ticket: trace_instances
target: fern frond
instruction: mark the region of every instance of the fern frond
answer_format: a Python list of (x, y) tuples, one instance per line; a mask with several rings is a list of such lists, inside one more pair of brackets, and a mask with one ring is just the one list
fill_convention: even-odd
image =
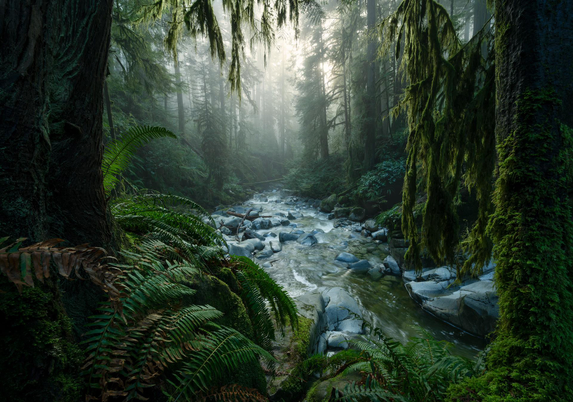
[(267, 398), (260, 394), (257, 390), (240, 386), (240, 385), (233, 384), (233, 385), (226, 386), (219, 388), (212, 389), (206, 392), (195, 395), (194, 401), (200, 402), (215, 401), (238, 402), (268, 402)]
[(141, 126), (131, 127), (122, 138), (112, 142), (106, 148), (103, 156), (102, 167), (105, 195), (109, 195), (115, 186), (118, 180), (118, 176), (128, 167), (131, 160), (138, 148), (152, 140), (165, 137), (178, 138), (172, 132), (162, 127)]
[(283, 328), (288, 321), (295, 330), (298, 326), (298, 317), (296, 305), (285, 290), (270, 277), (266, 271), (265, 271), (250, 259), (245, 257), (233, 256), (231, 259), (232, 266), (238, 271), (242, 272), (245, 278), (248, 278), (250, 282), (254, 284), (259, 288), (261, 296), (268, 301), (273, 312), (277, 323)]
[(221, 328), (193, 341), (192, 345), (197, 351), (190, 356), (190, 360), (184, 363), (182, 370), (175, 375), (177, 382), (170, 381), (176, 390), (170, 394), (170, 400), (178, 401), (181, 397), (185, 400), (193, 400), (195, 395), (200, 392), (204, 392), (209, 389), (209, 385), (229, 374), (229, 370), (235, 370), (244, 365), (258, 364), (259, 357), (274, 360), (272, 356), (262, 348), (254, 344), (248, 339), (235, 330), (229, 328), (221, 327)]

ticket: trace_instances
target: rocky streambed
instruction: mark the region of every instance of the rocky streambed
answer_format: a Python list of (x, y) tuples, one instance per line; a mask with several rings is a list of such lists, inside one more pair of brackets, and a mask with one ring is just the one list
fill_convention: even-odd
[[(385, 229), (376, 226), (375, 221), (358, 222), (319, 210), (320, 201), (297, 198), (285, 190), (274, 190), (258, 194), (241, 205), (216, 211), (211, 215), (227, 241), (229, 254), (246, 256), (255, 260), (295, 299), (301, 313), (314, 322), (311, 332), (311, 352), (330, 353), (349, 347), (353, 340), (361, 337), (372, 327), (380, 328), (385, 334), (403, 342), (410, 338), (428, 333), (438, 340), (445, 340), (453, 344), (455, 353), (471, 358), (485, 346), (484, 336), (492, 330), (497, 316), (497, 298), (492, 280), (494, 266), (488, 267), (482, 277), (454, 286), (455, 272), (447, 267), (428, 268), (418, 275), (412, 271), (405, 271), (393, 257)], [(363, 217), (350, 215), (355, 221)], [(252, 221), (236, 215), (247, 215)]]

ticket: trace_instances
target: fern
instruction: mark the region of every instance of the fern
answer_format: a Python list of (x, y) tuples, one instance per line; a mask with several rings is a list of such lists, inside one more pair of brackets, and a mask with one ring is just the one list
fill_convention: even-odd
[(216, 246), (218, 251), (215, 255), (222, 257), (222, 251), (219, 246), (224, 243), (223, 238), (214, 228), (214, 223), (208, 213), (196, 203), (184, 197), (149, 192), (139, 194), (114, 201), (111, 209), (116, 221), (124, 230), (137, 234), (146, 236), (147, 239), (155, 239), (174, 247), (180, 258), (201, 265), (205, 260), (201, 257), (206, 254), (213, 258), (212, 247)]
[(85, 341), (89, 355), (84, 368), (93, 394), (89, 397), (104, 400), (113, 397), (121, 397), (127, 400), (145, 398), (147, 388), (155, 386), (168, 368), (171, 375), (169, 380), (178, 395), (190, 395), (215, 389), (223, 385), (228, 375), (250, 365), (259, 365), (259, 356), (269, 359), (274, 359), (266, 351), (233, 329), (216, 325), (212, 321), (222, 316), (221, 312), (210, 306), (198, 306), (186, 302), (196, 291), (187, 285), (200, 271), (187, 262), (170, 262), (162, 259), (162, 252), (171, 252), (175, 249), (156, 241), (142, 243), (139, 252), (127, 252), (123, 253), (129, 264), (115, 264), (122, 291), (118, 298), (111, 297), (99, 310), (99, 314), (94, 317)]
[(165, 137), (178, 138), (172, 132), (162, 127), (141, 126), (131, 127), (121, 139), (111, 142), (106, 148), (103, 155), (102, 168), (105, 194), (109, 195), (119, 180), (118, 177), (128, 166), (131, 160), (138, 148), (152, 140)]
[(480, 367), (467, 359), (451, 355), (449, 351), (449, 344), (431, 339), (412, 338), (405, 347), (398, 342), (383, 336), (379, 330), (374, 330), (380, 340), (367, 342), (355, 342), (363, 353), (355, 362), (348, 366), (347, 370), (362, 371), (366, 376), (366, 381), (363, 385), (350, 384), (342, 392), (336, 391), (336, 400), (347, 401), (353, 401), (367, 398), (373, 401), (442, 401), (450, 384), (459, 382), (465, 378), (477, 374)]
[(259, 290), (261, 298), (268, 302), (274, 315), (276, 323), (282, 328), (289, 322), (294, 330), (298, 327), (298, 315), (296, 306), (293, 301), (283, 288), (279, 285), (261, 268), (249, 258), (237, 256), (231, 257), (231, 265), (236, 271), (241, 273), (241, 277), (244, 281), (248, 280), (252, 284), (256, 285)]

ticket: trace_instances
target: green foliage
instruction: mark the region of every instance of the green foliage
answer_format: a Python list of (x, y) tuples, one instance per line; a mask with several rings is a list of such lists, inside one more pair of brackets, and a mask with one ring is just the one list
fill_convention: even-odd
[(105, 192), (108, 196), (116, 185), (119, 179), (119, 175), (127, 168), (132, 158), (139, 147), (148, 142), (154, 139), (166, 137), (177, 138), (174, 134), (165, 128), (157, 127), (141, 126), (143, 127), (133, 127), (119, 139), (108, 144), (103, 155), (102, 168)]
[[(223, 11), (230, 13), (231, 27), (231, 57), (228, 78), (231, 85), (231, 90), (241, 92), (241, 62), (245, 56), (245, 34), (243, 30), (246, 27), (256, 34), (250, 40), (251, 47), (255, 42), (263, 42), (266, 48), (270, 50), (270, 45), (274, 37), (274, 26), (279, 28), (291, 20), (296, 27), (298, 22), (298, 0), (281, 0), (274, 2), (266, 0), (259, 2), (263, 11), (260, 15), (255, 12), (257, 2), (253, 0), (240, 0), (235, 2), (223, 1)], [(211, 57), (217, 57), (222, 66), (226, 59), (223, 37), (211, 0), (186, 1), (174, 0), (158, 0), (143, 7), (141, 20), (159, 20), (165, 12), (171, 11), (171, 18), (169, 22), (169, 30), (165, 40), (166, 47), (176, 57), (177, 42), (181, 36), (184, 24), (192, 37), (203, 36), (209, 39)]]
[[(410, 83), (398, 110), (407, 108), (409, 129), (407, 170), (404, 187), (402, 228), (411, 245), (406, 257), (416, 262), (416, 268), (421, 269), (420, 254), (424, 247), (436, 262), (447, 261), (455, 263), (455, 250), (459, 242), (458, 217), (455, 209), (462, 178), (468, 187), (475, 189), (480, 205), (480, 213), (466, 246), (472, 258), (463, 266), (465, 271), (479, 271), (491, 257), (491, 242), (485, 233), (491, 207), (492, 178), (495, 161), (494, 69), (493, 60), (483, 58), (483, 44), (491, 43), (491, 36), (483, 31), (462, 47), (448, 13), (443, 6), (433, 0), (404, 0), (393, 15), (385, 20), (380, 28), (388, 43), (395, 41), (398, 55), (404, 40), (404, 54), (402, 66)], [(419, 187), (427, 194), (421, 229), (417, 226), (414, 214)]]
[(164, 256), (176, 254), (176, 249), (159, 242), (147, 242), (140, 245), (140, 252), (124, 252), (124, 257), (131, 263), (112, 265), (120, 271), (115, 283), (122, 291), (120, 298), (111, 298), (100, 307), (85, 341), (89, 355), (85, 367), (90, 386), (98, 397), (122, 396), (128, 400), (143, 397), (146, 393), (146, 389), (157, 384), (162, 373), (169, 369), (169, 383), (173, 386), (166, 391), (175, 400), (184, 394), (188, 400), (194, 394), (207, 391), (213, 387), (226, 385), (225, 380), (232, 372), (258, 366), (259, 355), (272, 360), (272, 356), (235, 330), (214, 324), (213, 320), (222, 316), (219, 311), (209, 306), (198, 306), (188, 302), (196, 291), (189, 286), (189, 281), (200, 272), (187, 262), (180, 263), (167, 261)]
[(385, 197), (392, 195), (393, 192), (400, 192), (402, 182), (405, 172), (405, 166), (404, 161), (396, 160), (387, 160), (376, 165), (374, 169), (361, 176), (353, 193), (354, 197), (363, 199), (381, 204), (386, 201)]
[(338, 193), (345, 187), (344, 158), (342, 155), (331, 155), (327, 158), (307, 163), (294, 162), (285, 178), (285, 182), (288, 188), (306, 197), (320, 198), (324, 198), (334, 193)]
[(174, 247), (186, 258), (197, 263), (201, 263), (203, 254), (211, 250), (210, 247), (222, 245), (222, 236), (214, 228), (214, 223), (208, 213), (200, 206), (194, 202), (184, 197), (148, 192), (114, 200), (111, 209), (117, 223), (126, 231), (150, 238), (160, 240)]
[(266, 348), (270, 348), (272, 339), (275, 341), (274, 324), (266, 304), (267, 302), (274, 317), (274, 321), (281, 329), (289, 323), (294, 331), (298, 326), (298, 316), (295, 304), (282, 287), (275, 282), (262, 268), (247, 257), (232, 256), (230, 266), (235, 274), (240, 288), (240, 295), (247, 309), (255, 331), (255, 339), (258, 344)]
[(363, 384), (349, 384), (342, 392), (336, 391), (336, 400), (347, 401), (353, 401), (365, 398), (374, 401), (418, 401), (422, 402), (443, 401), (450, 384), (456, 384), (468, 377), (478, 374), (481, 367), (470, 360), (451, 355), (449, 351), (449, 345), (445, 342), (440, 342), (430, 339), (413, 338), (404, 346), (398, 342), (385, 337), (377, 330), (379, 341), (357, 342), (357, 346), (362, 350), (362, 354), (355, 358), (355, 362), (345, 367), (344, 371), (360, 370), (366, 379)]

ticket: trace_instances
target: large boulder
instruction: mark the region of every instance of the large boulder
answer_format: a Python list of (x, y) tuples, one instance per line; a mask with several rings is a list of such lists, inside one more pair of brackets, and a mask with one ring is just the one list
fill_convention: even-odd
[(451, 323), (469, 332), (483, 337), (489, 334), (495, 329), (496, 321), (499, 316), (498, 299), (494, 283), (490, 281), (478, 281), (471, 284), (464, 286), (449, 295), (429, 299), (423, 302), (422, 307), (428, 311), (442, 319)]
[(405, 286), (411, 297), (417, 302), (421, 304), (425, 301), (433, 298), (442, 296), (448, 293), (452, 293), (449, 289), (450, 284), (451, 286), (452, 281), (445, 281), (437, 282), (433, 281), (417, 282), (413, 281), (405, 284)]
[(455, 270), (447, 266), (437, 268), (428, 270), (423, 272), (420, 277), (422, 281), (432, 281), (439, 282), (451, 280), (456, 278), (456, 274)]
[(328, 213), (332, 212), (337, 202), (337, 198), (336, 194), (333, 194), (327, 198), (323, 199), (320, 204), (320, 211)]
[(249, 257), (247, 258), (252, 258), (252, 253), (254, 249), (254, 248), (248, 246), (243, 244), (231, 243), (229, 241), (228, 246), (228, 251), (229, 255), (240, 256)]
[(270, 246), (271, 250), (275, 253), (279, 253), (278, 252), (282, 251), (282, 244), (279, 242), (281, 241), (272, 241), (270, 242)]
[(349, 219), (355, 222), (359, 222), (362, 221), (365, 217), (365, 209), (360, 207), (353, 207), (349, 215)]
[(335, 218), (348, 218), (351, 213), (352, 209), (353, 208), (347, 207), (341, 207), (339, 208), (335, 208), (333, 211)]
[(326, 305), (325, 310), (328, 321), (328, 327), (330, 331), (342, 331), (350, 333), (362, 333), (362, 327), (363, 323), (361, 310), (356, 300), (349, 295), (345, 290), (339, 287), (334, 287), (323, 292), (322, 295)]
[(241, 218), (237, 217), (229, 216), (231, 217), (221, 217), (221, 219), (216, 220), (219, 224), (222, 220), (224, 226), (228, 228), (234, 232), (232, 233), (235, 233), (237, 228), (241, 222), (242, 220)]
[(255, 239), (264, 240), (264, 236), (258, 233), (253, 230), (249, 229), (248, 229), (243, 233), (242, 240)]

